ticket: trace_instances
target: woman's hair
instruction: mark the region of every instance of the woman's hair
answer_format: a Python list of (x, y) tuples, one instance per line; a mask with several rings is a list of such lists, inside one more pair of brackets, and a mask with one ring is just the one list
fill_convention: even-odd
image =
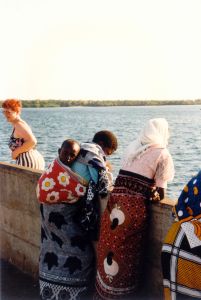
[(80, 146), (79, 142), (73, 139), (67, 139), (65, 140), (64, 140), (61, 146), (61, 148), (66, 148), (70, 147), (74, 144), (78, 144)]
[(20, 100), (14, 99), (9, 99), (5, 100), (2, 104), (2, 108), (7, 109), (9, 109), (17, 113), (20, 113), (22, 106), (22, 104)]
[(116, 136), (111, 132), (107, 130), (102, 130), (104, 131), (100, 131), (95, 134), (92, 141), (95, 143), (100, 144), (100, 143), (105, 147), (109, 148), (109, 149), (113, 150), (113, 152), (117, 150), (118, 144)]

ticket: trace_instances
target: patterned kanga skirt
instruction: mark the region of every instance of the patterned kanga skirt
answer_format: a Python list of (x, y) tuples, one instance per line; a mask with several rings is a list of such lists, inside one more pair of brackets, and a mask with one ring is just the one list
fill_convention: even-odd
[(52, 283), (44, 281), (45, 280), (39, 280), (40, 290), (40, 296), (41, 300), (75, 300), (88, 299), (88, 291), (87, 287), (72, 287), (68, 285)]
[(106, 209), (103, 215), (101, 223), (100, 239), (97, 245), (97, 258), (98, 268), (96, 282), (96, 292), (95, 299), (120, 299), (132, 297), (133, 293), (135, 293), (138, 287), (143, 267), (143, 257), (146, 239), (146, 235), (148, 222), (148, 201), (153, 184), (153, 180), (144, 177), (137, 174), (121, 170), (116, 180), (114, 189), (111, 195)]
[[(194, 230), (193, 226), (190, 221), (186, 222), (177, 222), (173, 223), (166, 236), (164, 242), (162, 249), (162, 263), (163, 277), (164, 295), (164, 299), (169, 300), (174, 300), (201, 299), (201, 231), (199, 227), (198, 229), (200, 232), (197, 236), (194, 234)], [(200, 215), (197, 222), (201, 222), (201, 215)]]
[(94, 287), (95, 273), (95, 255), (93, 246), (91, 241), (87, 239), (82, 229), (75, 218), (76, 213), (79, 208), (79, 202), (72, 204), (61, 203), (52, 205), (46, 204), (40, 204), (41, 218), (41, 245), (39, 265), (39, 273), (40, 295), (42, 300), (73, 300), (88, 299)]

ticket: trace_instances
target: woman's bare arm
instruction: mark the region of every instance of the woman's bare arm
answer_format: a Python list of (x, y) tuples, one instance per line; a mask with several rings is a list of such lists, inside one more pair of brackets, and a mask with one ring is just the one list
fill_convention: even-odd
[(165, 197), (165, 189), (160, 187), (158, 187), (157, 190), (159, 194), (160, 198), (160, 200), (164, 199)]
[(12, 153), (12, 158), (15, 159), (16, 159), (18, 155), (24, 152), (26, 152), (32, 149), (37, 143), (37, 141), (30, 128), (24, 121), (20, 121), (16, 124), (15, 125), (15, 137), (23, 138), (24, 140), (24, 141), (23, 145), (15, 149)]

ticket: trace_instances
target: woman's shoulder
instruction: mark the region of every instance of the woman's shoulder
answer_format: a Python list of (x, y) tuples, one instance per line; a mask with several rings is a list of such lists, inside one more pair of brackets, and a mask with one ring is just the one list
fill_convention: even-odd
[(171, 156), (171, 155), (168, 149), (167, 148), (151, 147), (149, 151), (150, 155), (154, 155), (156, 158), (163, 157)]
[(21, 119), (15, 124), (14, 128), (15, 126), (15, 132), (17, 133), (18, 131), (22, 132), (21, 131), (25, 132), (24, 131), (31, 133), (32, 133), (31, 127), (29, 126), (27, 122)]
[(170, 152), (168, 148), (158, 148), (158, 153), (160, 157), (164, 157), (165, 158), (171, 156)]
[(153, 148), (151, 153), (150, 154), (153, 159), (156, 163), (157, 164), (162, 164), (160, 163), (165, 164), (163, 163), (168, 164), (173, 164), (173, 160), (171, 155), (168, 149), (166, 148)]

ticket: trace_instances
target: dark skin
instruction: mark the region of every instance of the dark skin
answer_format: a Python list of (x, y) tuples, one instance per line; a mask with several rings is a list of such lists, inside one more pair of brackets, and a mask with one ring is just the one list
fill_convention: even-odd
[(157, 187), (153, 192), (151, 196), (152, 199), (150, 199), (154, 202), (156, 202), (164, 199), (165, 195), (165, 189), (163, 188)]
[(68, 166), (70, 166), (79, 154), (80, 150), (80, 147), (78, 143), (76, 142), (70, 142), (64, 146), (61, 147), (58, 151), (59, 155), (59, 159), (60, 159), (62, 163)]
[(98, 145), (101, 146), (101, 147), (103, 150), (106, 156), (107, 155), (111, 155), (114, 151), (114, 149), (107, 147), (105, 147), (103, 142), (99, 142)]
[[(59, 155), (59, 157), (62, 163), (68, 166), (70, 166), (79, 154), (80, 150), (80, 147), (78, 143), (74, 140), (66, 140), (62, 146), (58, 151)], [(115, 150), (104, 146), (105, 145), (101, 142), (97, 144), (99, 144), (105, 153), (107, 155), (111, 155), (114, 151)]]
[(165, 189), (163, 188), (158, 188), (160, 187), (157, 188), (160, 198), (160, 200), (164, 199), (165, 195)]

